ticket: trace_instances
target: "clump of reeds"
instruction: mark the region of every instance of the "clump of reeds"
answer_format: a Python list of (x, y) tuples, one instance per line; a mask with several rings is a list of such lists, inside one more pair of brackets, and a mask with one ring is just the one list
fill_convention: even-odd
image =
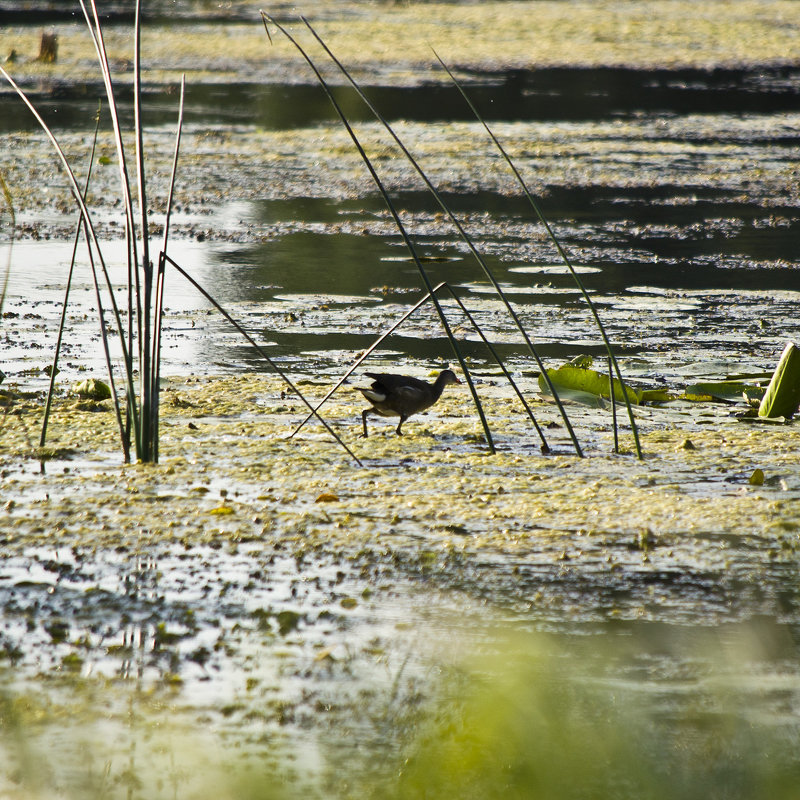
[[(72, 260), (66, 284), (64, 304), (51, 373), (50, 387), (41, 431), (40, 448), (44, 448), (62, 338), (65, 332), (66, 313), (78, 245), (83, 237), (91, 270), (110, 390), (117, 419), (125, 462), (130, 461), (133, 453), (139, 462), (157, 462), (159, 455), (159, 393), (165, 269), (169, 264), (197, 287), (250, 342), (287, 383), (292, 391), (311, 409), (310, 404), (298, 389), (242, 328), (168, 253), (170, 222), (180, 148), (185, 84), (182, 80), (173, 164), (167, 202), (162, 245), (155, 266), (151, 254), (142, 114), (141, 0), (136, 0), (134, 26), (133, 85), (134, 90), (133, 157), (126, 150), (106, 46), (95, 0), (79, 1), (94, 47), (105, 90), (115, 143), (121, 205), (124, 210), (127, 263), (127, 309), (118, 308), (107, 265), (86, 200), (91, 178), (97, 132), (92, 145), (84, 187), (80, 187), (74, 171), (52, 131), (24, 92), (1, 65), (0, 71), (35, 117), (49, 139), (66, 174), (79, 214)], [(118, 378), (112, 358), (107, 327), (113, 329), (121, 352), (124, 393), (118, 387)], [(353, 459), (358, 460), (331, 427), (312, 410), (328, 431)], [(10, 195), (3, 182), (4, 193), (10, 205)]]
[[(0, 66), (0, 71), (35, 117), (51, 142), (67, 177), (72, 195), (79, 211), (73, 258), (66, 287), (64, 306), (54, 362), (51, 368), (51, 384), (39, 445), (44, 445), (60, 346), (63, 334), (72, 275), (79, 239), (83, 237), (91, 270), (110, 388), (116, 413), (125, 460), (130, 461), (132, 447), (137, 459), (143, 462), (156, 461), (158, 457), (157, 371), (159, 339), (153, 333), (160, 325), (160, 308), (154, 297), (157, 274), (150, 259), (146, 183), (141, 114), (141, 25), (140, 2), (136, 3), (134, 30), (134, 110), (135, 168), (138, 206), (138, 216), (134, 208), (134, 193), (131, 186), (131, 161), (125, 148), (108, 56), (95, 0), (79, 1), (93, 43), (102, 77), (113, 129), (120, 180), (120, 195), (125, 214), (125, 230), (127, 261), (127, 330), (123, 321), (123, 312), (118, 307), (106, 260), (86, 201), (94, 155), (94, 141), (83, 189), (79, 186), (76, 176), (53, 132), (11, 76)], [(121, 411), (121, 394), (111, 355), (106, 321), (109, 317), (122, 354), (125, 412)], [(138, 382), (134, 378), (134, 351), (138, 365)]]

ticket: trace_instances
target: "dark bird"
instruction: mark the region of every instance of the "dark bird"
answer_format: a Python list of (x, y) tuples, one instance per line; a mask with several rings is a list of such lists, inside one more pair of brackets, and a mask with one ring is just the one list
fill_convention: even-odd
[(363, 428), (363, 436), (367, 437), (367, 416), (372, 413), (377, 413), (383, 416), (400, 416), (400, 421), (396, 429), (397, 435), (402, 435), (401, 430), (402, 425), (409, 417), (430, 407), (438, 401), (446, 385), (462, 383), (451, 369), (446, 369), (441, 372), (433, 384), (406, 375), (365, 373), (373, 382), (370, 388), (358, 388), (372, 406), (362, 412)]

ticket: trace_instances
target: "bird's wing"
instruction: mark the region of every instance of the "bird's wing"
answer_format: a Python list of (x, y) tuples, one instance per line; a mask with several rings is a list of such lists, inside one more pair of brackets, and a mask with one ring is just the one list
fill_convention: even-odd
[(425, 382), (411, 376), (389, 373), (365, 373), (366, 376), (372, 378), (379, 387), (373, 385), (373, 388), (394, 392), (401, 388), (412, 387), (423, 391), (431, 386)]
[(424, 408), (431, 404), (426, 402), (429, 398), (429, 393), (423, 389), (413, 386), (402, 386), (395, 389), (393, 394), (397, 399), (399, 403), (412, 408)]

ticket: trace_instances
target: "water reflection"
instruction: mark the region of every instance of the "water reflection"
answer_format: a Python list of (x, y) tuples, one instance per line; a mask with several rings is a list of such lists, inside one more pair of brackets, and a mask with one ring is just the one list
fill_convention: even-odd
[[(763, 354), (764, 345), (780, 352), (782, 339), (800, 335), (794, 312), (800, 279), (792, 248), (799, 216), (710, 202), (680, 209), (641, 203), (638, 191), (627, 199), (618, 189), (612, 198), (585, 199), (585, 193), (562, 191), (552, 200), (552, 224), (569, 250), (592, 266), (582, 275), (621, 354), (649, 353), (655, 372), (664, 369), (663, 356), (652, 352), (652, 341), (659, 339), (679, 360), (692, 361), (689, 339), (703, 347), (703, 360), (728, 357), (734, 339), (740, 356)], [(377, 198), (367, 201), (298, 200), (238, 203), (235, 212), (266, 237), (243, 243), (173, 242), (171, 254), (277, 356), (294, 362), (299, 370), (336, 370), (395, 321), (425, 291), (419, 273)], [(584, 352), (600, 356), (603, 348), (570, 275), (560, 265), (551, 245), (536, 232), (524, 202), (492, 193), (450, 197), (454, 210), (477, 233), (477, 244), (546, 358), (567, 359)], [(432, 282), (446, 281), (453, 285), (503, 355), (522, 369), (529, 359), (505, 311), (464, 246), (447, 226), (436, 220), (424, 194), (397, 194), (397, 203), (419, 235), (419, 253), (444, 259), (424, 263)], [(5, 312), (19, 323), (8, 331), (4, 370), (13, 378), (14, 366), (27, 370), (42, 349), (55, 329), (71, 250), (67, 242), (19, 242), (14, 253), (14, 263), (41, 263), (33, 282), (29, 274), (13, 268)], [(234, 368), (270, 369), (178, 275), (168, 276), (164, 359), (167, 370)], [(71, 300), (71, 333), (64, 368), (83, 366), (102, 371), (90, 274), (82, 267)], [(440, 362), (453, 356), (432, 310), (426, 307), (386, 342), (386, 348), (406, 358)], [(450, 315), (468, 356), (482, 363), (490, 358), (455, 308)], [(121, 241), (105, 245), (119, 286), (123, 282)]]
[[(649, 287), (648, 314), (639, 320), (641, 334), (652, 325), (657, 331), (667, 313), (672, 333), (704, 324), (721, 331), (727, 323), (715, 295), (726, 289), (725, 306), (734, 303), (745, 315), (736, 323), (746, 328), (751, 314), (766, 314), (785, 328), (785, 306), (779, 301), (772, 314), (757, 299), (754, 304), (732, 292), (800, 292), (800, 272), (791, 261), (796, 217), (774, 226), (772, 213), (710, 202), (674, 213), (674, 208), (641, 204), (637, 192), (628, 203), (618, 190), (613, 199), (595, 198), (588, 203), (583, 192), (561, 192), (554, 203), (553, 223), (563, 241), (577, 253), (590, 249), (592, 268), (582, 278), (601, 306), (611, 305), (625, 312), (619, 320), (612, 314), (610, 324), (624, 330), (633, 305), (642, 306), (641, 286)], [(376, 202), (301, 201), (255, 203), (251, 217), (266, 230), (292, 223), (292, 230), (269, 241), (209, 252), (209, 289), (224, 300), (272, 304), (281, 300), (300, 303), (285, 311), (305, 317), (296, 325), (273, 325), (275, 315), (265, 314), (263, 333), (286, 355), (362, 349), (398, 315), (393, 304), (407, 304), (424, 292), (418, 271)], [(570, 357), (582, 348), (599, 355), (600, 340), (580, 323), (586, 309), (565, 269), (547, 269), (559, 262), (546, 241), (531, 254), (529, 242), (518, 242), (518, 231), (530, 229), (530, 212), (520, 199), (483, 194), (449, 198), (458, 216), (474, 221), (477, 211), (515, 233), (506, 237), (492, 235), (479, 242), (489, 265), (541, 341), (542, 351), (555, 357)], [(444, 280), (457, 287), (482, 324), (504, 343), (512, 327), (499, 303), (487, 305), (493, 295), (476, 263), (445, 224), (430, 226), (430, 204), (424, 194), (398, 194), (397, 205), (424, 228), (420, 252), (455, 259), (425, 262), (432, 281)], [(430, 314), (433, 330), (409, 337), (401, 330), (390, 346), (412, 357), (440, 357), (449, 350)], [(467, 345), (471, 356), (485, 358), (479, 346)], [(576, 320), (578, 334), (564, 336), (571, 320)], [(587, 335), (594, 343), (575, 345), (571, 339)], [(668, 293), (693, 294), (692, 299), (669, 298)], [(564, 317), (564, 325), (552, 326), (552, 316)], [(246, 358), (246, 348), (236, 348), (236, 359)], [(638, 350), (623, 338), (621, 345), (630, 352)], [(509, 345), (500, 351), (513, 356), (516, 347)], [(348, 295), (345, 303), (325, 295)], [(382, 220), (385, 227), (375, 230), (376, 220)], [(751, 321), (769, 324), (762, 316)]]

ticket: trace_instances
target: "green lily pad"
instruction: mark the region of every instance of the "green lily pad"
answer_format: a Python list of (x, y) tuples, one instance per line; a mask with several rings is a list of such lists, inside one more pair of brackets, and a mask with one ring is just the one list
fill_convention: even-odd
[(686, 387), (685, 394), (690, 398), (697, 396), (703, 396), (728, 402), (743, 401), (747, 397), (763, 396), (765, 388), (749, 383), (733, 380), (712, 382), (701, 382), (692, 384)]
[[(556, 369), (547, 369), (547, 374), (560, 396), (566, 392), (584, 394), (599, 398), (611, 398), (609, 376), (583, 366), (575, 366), (573, 362)], [(632, 404), (640, 404), (642, 393), (625, 384), (624, 390)], [(615, 399), (620, 402), (624, 400), (623, 385), (618, 379), (614, 379), (613, 383)], [(539, 388), (546, 393), (550, 392), (544, 377), (539, 375)], [(596, 398), (590, 404), (597, 405)], [(586, 360), (582, 359), (579, 363), (586, 364)], [(570, 399), (578, 399), (573, 395)]]
[(674, 393), (664, 389), (645, 389), (641, 391), (641, 403), (664, 403), (679, 399), (680, 396)]

